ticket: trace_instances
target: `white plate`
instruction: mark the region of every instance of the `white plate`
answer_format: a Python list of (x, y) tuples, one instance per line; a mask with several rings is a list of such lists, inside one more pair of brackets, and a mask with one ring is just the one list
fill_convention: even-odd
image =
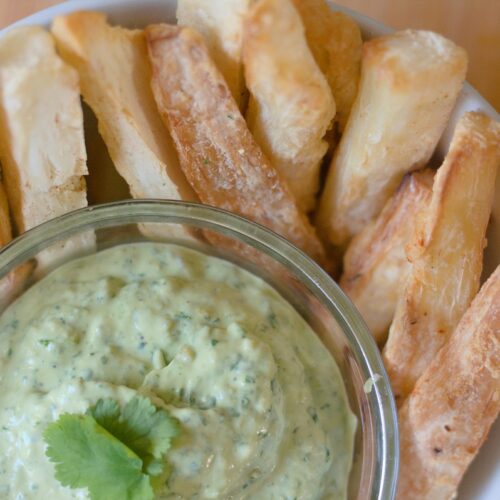
[[(35, 24), (49, 26), (53, 17), (77, 10), (99, 10), (107, 13), (111, 22), (131, 27), (141, 27), (149, 23), (175, 20), (175, 0), (72, 0), (37, 13), (20, 21), (13, 26), (23, 24)], [(500, 421), (497, 421), (479, 455), (468, 471), (460, 489), (459, 500), (498, 500), (500, 496)], [(463, 112), (471, 110), (481, 110), (499, 120), (499, 115), (468, 83), (461, 94), (450, 121), (436, 152), (436, 159), (441, 159), (444, 155), (456, 122)], [(500, 262), (500, 174), (497, 178), (496, 191), (497, 195), (488, 236), (489, 245), (486, 251), (485, 276), (489, 275)], [(391, 32), (391, 29), (367, 17), (350, 10), (332, 5), (334, 9), (345, 11), (359, 23), (366, 38)]]

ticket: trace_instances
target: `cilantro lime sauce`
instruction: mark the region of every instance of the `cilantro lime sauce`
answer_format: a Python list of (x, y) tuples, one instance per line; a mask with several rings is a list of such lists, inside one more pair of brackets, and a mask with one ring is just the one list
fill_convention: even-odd
[(349, 410), (341, 377), (333, 359), (298, 313), (269, 285), (233, 264), (174, 245), (143, 243), (119, 246), (64, 265), (27, 291), (0, 317), (0, 499), (56, 499), (87, 498), (86, 490), (74, 490), (61, 486), (55, 478), (53, 464), (45, 457), (44, 428), (64, 413), (83, 413), (100, 398), (112, 398), (123, 404), (139, 393), (146, 395), (180, 421), (181, 432), (167, 455), (171, 473), (166, 485), (158, 492), (158, 498), (307, 499), (344, 498), (352, 457), (355, 418)]

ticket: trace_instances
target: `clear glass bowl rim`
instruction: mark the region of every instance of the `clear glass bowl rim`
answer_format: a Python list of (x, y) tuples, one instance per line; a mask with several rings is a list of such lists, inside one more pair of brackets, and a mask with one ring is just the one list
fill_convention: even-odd
[(379, 351), (360, 314), (335, 282), (310, 258), (282, 237), (260, 225), (224, 210), (196, 203), (168, 200), (153, 200), (129, 200), (92, 206), (71, 212), (44, 223), (26, 232), (12, 241), (0, 251), (0, 279), (7, 275), (11, 270), (51, 244), (79, 233), (115, 225), (153, 222), (190, 224), (205, 229), (213, 229), (237, 238), (267, 254), (292, 271), (316, 296), (334, 317), (344, 333), (365, 380), (377, 376), (377, 380), (367, 398), (373, 420), (376, 442), (377, 458), (374, 465), (371, 500), (389, 500), (395, 497), (399, 464), (399, 444), (396, 409), (389, 382)]

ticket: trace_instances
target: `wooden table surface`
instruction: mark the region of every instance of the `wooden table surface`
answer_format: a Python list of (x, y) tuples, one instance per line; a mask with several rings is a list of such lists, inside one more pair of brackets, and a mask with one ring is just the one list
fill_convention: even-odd
[[(339, 4), (352, 8), (397, 29), (409, 28), (428, 29), (436, 31), (448, 37), (466, 49), (469, 55), (469, 68), (468, 79), (500, 112), (500, 0), (334, 0)], [(0, 0), (0, 27), (3, 27), (24, 16), (60, 2), (62, 0)]]

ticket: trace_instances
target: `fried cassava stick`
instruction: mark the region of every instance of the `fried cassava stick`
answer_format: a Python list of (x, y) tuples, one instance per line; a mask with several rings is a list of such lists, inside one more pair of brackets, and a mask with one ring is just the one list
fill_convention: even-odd
[(51, 218), (87, 205), (86, 192), (84, 176), (87, 172), (83, 127), (83, 116), (80, 101), (78, 74), (73, 68), (63, 62), (57, 54), (52, 36), (40, 27), (21, 27), (11, 31), (2, 38), (0, 45), (0, 96), (1, 120), (0, 133), (1, 153), (6, 191), (18, 232), (23, 232)]
[(413, 391), (400, 410), (399, 421), (401, 457), (397, 499), (427, 500), (436, 499), (442, 500), (455, 498), (460, 480), (484, 441), (500, 410), (500, 266), (484, 285), (459, 323), (457, 329), (419, 379)]
[[(87, 206), (87, 198), (85, 177), (87, 170), (82, 111), (78, 73), (61, 59), (56, 51), (53, 37), (40, 26), (23, 26), (11, 30), (0, 40), (0, 156), (2, 161), (6, 192), (16, 230), (18, 234), (60, 215)], [(80, 235), (53, 246), (38, 255), (38, 262), (48, 264), (93, 243), (93, 234)]]
[(245, 216), (270, 228), (288, 239), (319, 262), (324, 263), (325, 255), (321, 245), (306, 217), (299, 210), (288, 188), (263, 154), (250, 133), (224, 80), (212, 61), (200, 35), (191, 29), (168, 25), (154, 25), (147, 28), (146, 35), (153, 69), (152, 88), (161, 114), (174, 140), (182, 169), (203, 203), (226, 209)]
[(335, 104), (327, 80), (316, 63), (307, 43), (301, 19), (291, 0), (259, 0), (250, 9), (244, 25), (243, 56), (247, 86), (250, 92), (250, 101), (246, 118), (250, 130), (265, 154), (279, 173), (287, 182), (301, 209), (310, 212), (315, 206), (319, 182), (321, 161), (328, 148), (328, 144), (323, 138), (335, 114)]
[(352, 240), (344, 257), (343, 275), (339, 284), (357, 307), (371, 332), (380, 345), (384, 342), (396, 308), (397, 301), (403, 289), (410, 266), (405, 250), (406, 244), (412, 239), (418, 214), (428, 205), (431, 198), (433, 175), (432, 170), (426, 170), (406, 176), (394, 196), (389, 200), (376, 221), (368, 226)]
[(399, 405), (411, 391), (416, 381), (448, 339), (478, 290), (481, 273), (485, 235), (493, 201), (496, 171), (500, 161), (500, 124), (480, 113), (466, 113), (457, 124), (449, 151), (434, 180), (432, 199), (424, 215), (409, 253), (412, 265), (405, 288), (399, 300), (383, 354), (385, 364)]
[(405, 174), (426, 165), (445, 127), (464, 80), (467, 63), (467, 57), (465, 51), (440, 35), (431, 32), (408, 30), (382, 37), (375, 38), (364, 44), (359, 90), (346, 127), (332, 161), (320, 202), (317, 219), (318, 229), (323, 237), (338, 246), (343, 246), (356, 234), (377, 217), (386, 202), (395, 191)]

